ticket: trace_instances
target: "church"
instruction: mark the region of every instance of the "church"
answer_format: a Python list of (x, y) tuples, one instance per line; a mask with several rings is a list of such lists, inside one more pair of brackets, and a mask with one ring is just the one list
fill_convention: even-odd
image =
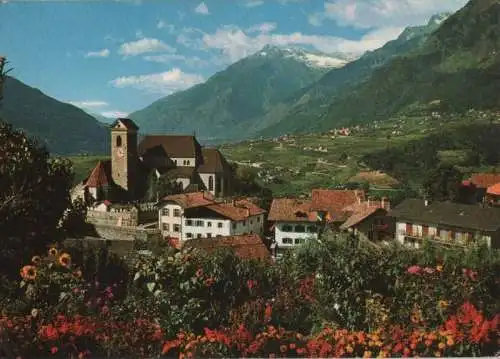
[[(176, 192), (190, 192), (203, 191), (210, 192), (214, 197), (219, 198), (230, 196), (233, 190), (233, 175), (231, 167), (221, 153), (216, 148), (205, 148), (200, 145), (194, 136), (184, 135), (145, 135), (138, 144), (138, 134), (139, 128), (131, 119), (119, 118), (111, 126), (111, 160), (99, 161), (87, 179), (83, 181), (82, 186), (87, 197), (94, 201), (140, 201), (144, 197), (151, 185), (151, 178), (158, 180), (165, 179), (176, 186)], [(159, 196), (165, 195), (159, 192)]]

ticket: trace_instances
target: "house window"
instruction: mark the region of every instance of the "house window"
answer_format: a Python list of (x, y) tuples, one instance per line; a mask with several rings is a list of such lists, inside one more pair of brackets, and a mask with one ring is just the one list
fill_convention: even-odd
[(207, 223), (207, 227), (212, 227), (212, 222), (208, 221)]
[(197, 237), (198, 239), (202, 237), (202, 235), (201, 234), (197, 234)]
[(163, 208), (162, 211), (162, 216), (169, 216), (169, 208)]
[(296, 225), (295, 228), (295, 232), (300, 233), (304, 233), (305, 231), (305, 226), (303, 225)]
[(413, 235), (412, 230), (413, 226), (412, 228), (412, 224), (408, 223), (406, 223), (406, 235), (412, 236)]
[(308, 226), (307, 229), (308, 232), (311, 233), (316, 233), (316, 227), (312, 226)]
[(243, 221), (243, 226), (247, 225), (246, 224), (246, 220)]
[(180, 225), (178, 224), (174, 224), (174, 228), (173, 226), (174, 232), (180, 232)]
[(282, 226), (282, 231), (285, 232), (292, 232), (293, 230), (292, 226), (290, 225), (286, 225), (288, 224)]
[(186, 233), (186, 238), (192, 238), (193, 236), (193, 234), (191, 233)]
[(186, 163), (186, 160), (183, 160), (183, 164), (185, 167)]
[(214, 189), (214, 180), (213, 176), (209, 176), (209, 180), (208, 189), (209, 191), (213, 191)]
[(422, 232), (424, 237), (428, 236), (429, 234), (429, 227), (427, 225), (423, 225), (422, 228)]
[(293, 242), (292, 238), (290, 238), (286, 237), (282, 239), (283, 244), (293, 244)]
[(297, 245), (305, 243), (305, 239), (303, 238), (296, 238), (295, 240), (295, 244)]
[(185, 223), (186, 226), (192, 226), (193, 222), (192, 220), (186, 220)]
[(122, 140), (121, 136), (117, 136), (116, 141), (116, 147), (121, 147), (122, 145)]
[(186, 162), (187, 166), (191, 165), (190, 164), (190, 162), (188, 159)]
[(257, 222), (260, 222), (261, 220), (261, 218), (259, 217), (257, 217)]
[(198, 227), (202, 227), (204, 226), (204, 222), (201, 220), (197, 220), (196, 222), (196, 226)]
[(221, 222), (218, 223), (218, 228), (223, 228), (223, 223)]
[(250, 220), (250, 225), (253, 225), (253, 220)]
[(180, 217), (181, 215), (180, 209), (174, 209), (173, 215), (175, 216), (173, 217)]
[(235, 221), (232, 225), (232, 228), (235, 229), (236, 229), (237, 225), (237, 224)]
[(177, 165), (178, 164), (176, 158), (174, 161), (175, 165)]
[(221, 179), (220, 176), (216, 182), (216, 191), (218, 194), (221, 190), (222, 184), (222, 177)]
[(164, 231), (169, 231), (169, 224), (167, 223), (163, 223), (163, 227), (162, 225)]
[(207, 238), (211, 238), (212, 236), (212, 234), (211, 233), (207, 233)]

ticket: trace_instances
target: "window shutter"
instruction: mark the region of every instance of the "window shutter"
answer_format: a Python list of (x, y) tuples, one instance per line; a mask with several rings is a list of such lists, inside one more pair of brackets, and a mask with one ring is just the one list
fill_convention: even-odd
[(429, 227), (427, 225), (423, 225), (422, 228), (422, 232), (424, 237), (428, 235), (429, 231)]
[(406, 223), (406, 234), (408, 235), (412, 235), (412, 224), (408, 223)]

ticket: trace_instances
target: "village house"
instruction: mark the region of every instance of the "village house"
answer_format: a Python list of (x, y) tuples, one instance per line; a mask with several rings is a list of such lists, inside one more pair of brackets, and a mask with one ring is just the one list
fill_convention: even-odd
[(344, 210), (347, 214), (349, 216), (345, 222), (340, 225), (339, 229), (342, 231), (347, 231), (354, 234), (359, 238), (375, 241), (390, 240), (391, 239), (391, 223), (387, 216), (390, 205), (389, 201), (385, 198), (378, 200), (374, 200), (368, 197), (368, 200), (360, 203), (345, 207)]
[(317, 239), (321, 231), (331, 230), (336, 231), (349, 231), (361, 237), (372, 240), (380, 240), (387, 237), (390, 229), (385, 216), (389, 207), (389, 202), (385, 198), (379, 201), (365, 200), (365, 192), (358, 190), (336, 190), (314, 189), (312, 193), (311, 199), (298, 199), (282, 198), (273, 200), (269, 213), (268, 220), (273, 223), (271, 229), (274, 233), (274, 240), (279, 252), (304, 243), (309, 239)]
[(274, 233), (274, 240), (279, 252), (279, 250), (292, 248), (293, 246), (305, 243), (309, 239), (317, 239), (319, 229), (318, 214), (311, 210), (311, 201), (307, 200), (282, 198), (272, 200), (271, 207), (269, 213), (268, 220), (273, 223), (271, 228)]
[(266, 211), (246, 199), (231, 200), (223, 202), (214, 200), (214, 196), (207, 192), (194, 192), (167, 196), (160, 200), (158, 204), (158, 221), (163, 237), (175, 242), (184, 241), (195, 238), (211, 238), (247, 234), (254, 234), (263, 235)]
[(166, 135), (145, 135), (138, 145), (138, 127), (131, 119), (119, 118), (111, 126), (111, 159), (98, 162), (88, 177), (78, 188), (83, 192), (80, 196), (92, 201), (110, 200), (112, 202), (133, 201), (142, 200), (149, 187), (149, 179), (151, 175), (162, 178), (177, 184), (179, 192), (186, 192), (202, 190), (206, 191), (217, 197), (224, 197), (232, 194), (233, 184), (232, 170), (222, 154), (216, 148), (203, 148), (198, 142), (194, 136)]
[(433, 202), (417, 199), (407, 199), (387, 214), (394, 218), (396, 229), (395, 238), (398, 242), (418, 248), (425, 238), (443, 244), (464, 246), (484, 240), (491, 248), (500, 248), (500, 208), (474, 204), (463, 204), (448, 202)]

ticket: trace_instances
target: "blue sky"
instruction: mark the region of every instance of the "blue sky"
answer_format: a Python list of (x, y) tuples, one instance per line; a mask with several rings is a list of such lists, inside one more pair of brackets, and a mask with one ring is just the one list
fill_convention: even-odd
[(0, 0), (0, 55), (7, 56), (13, 67), (13, 76), (59, 100), (73, 103), (89, 111), (106, 115), (124, 115), (144, 107), (154, 101), (171, 93), (188, 88), (207, 79), (216, 72), (269, 44), (284, 46), (296, 46), (327, 53), (345, 52), (359, 54), (379, 47), (396, 36), (407, 26), (425, 23), (431, 15), (444, 11), (456, 11), (465, 4), (465, 0), (290, 0), (208, 0), (204, 2), (189, 0), (44, 1), (33, 0)]

